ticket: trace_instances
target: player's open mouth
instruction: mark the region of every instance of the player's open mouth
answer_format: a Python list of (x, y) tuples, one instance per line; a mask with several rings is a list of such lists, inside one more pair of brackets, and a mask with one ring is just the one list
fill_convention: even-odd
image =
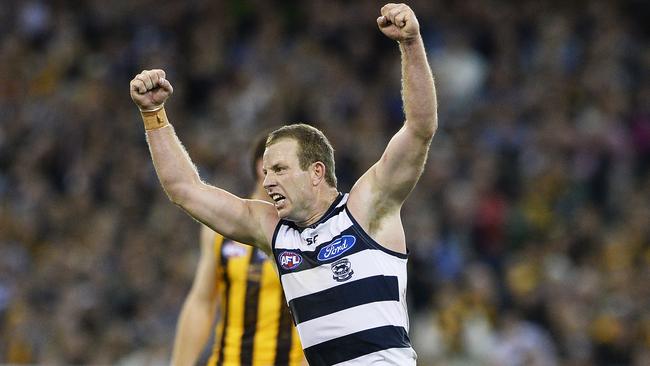
[(275, 206), (278, 207), (284, 203), (285, 201), (285, 197), (278, 193), (274, 193), (270, 194), (271, 199), (275, 202)]

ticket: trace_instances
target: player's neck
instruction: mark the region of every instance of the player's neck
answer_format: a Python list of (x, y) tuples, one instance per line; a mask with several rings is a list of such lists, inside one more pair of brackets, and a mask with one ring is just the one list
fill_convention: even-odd
[(338, 190), (334, 187), (329, 187), (317, 192), (314, 201), (313, 209), (312, 211), (306, 220), (299, 222), (295, 224), (301, 227), (306, 227), (312, 225), (325, 215), (326, 213), (338, 196), (339, 194)]

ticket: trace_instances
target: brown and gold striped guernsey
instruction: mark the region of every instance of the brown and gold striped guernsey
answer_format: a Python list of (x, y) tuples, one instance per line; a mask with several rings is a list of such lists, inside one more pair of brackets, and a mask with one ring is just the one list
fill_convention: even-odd
[(202, 357), (198, 364), (212, 366), (268, 366), (281, 365), (292, 366), (303, 365), (303, 356), (299, 338), (293, 325), (277, 274), (270, 259), (259, 249), (232, 241), (216, 234), (214, 245), (214, 251), (218, 265), (217, 284), (220, 294), (221, 316), (217, 320), (211, 339), (203, 353), (210, 357)]

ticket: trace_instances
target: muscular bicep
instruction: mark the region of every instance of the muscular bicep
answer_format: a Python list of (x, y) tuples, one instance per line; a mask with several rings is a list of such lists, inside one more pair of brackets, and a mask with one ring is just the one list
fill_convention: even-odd
[(381, 157), (357, 183), (354, 190), (361, 190), (366, 202), (370, 199), (373, 203), (380, 199), (385, 204), (401, 205), (414, 187), (423, 171), (429, 148), (431, 138), (420, 136), (405, 125), (391, 139)]
[(278, 220), (277, 212), (272, 205), (264, 201), (243, 199), (224, 190), (204, 183), (189, 184), (176, 190), (179, 192), (177, 204), (195, 218), (219, 234), (239, 242), (256, 246), (266, 251), (270, 249), (270, 242), (273, 230)]

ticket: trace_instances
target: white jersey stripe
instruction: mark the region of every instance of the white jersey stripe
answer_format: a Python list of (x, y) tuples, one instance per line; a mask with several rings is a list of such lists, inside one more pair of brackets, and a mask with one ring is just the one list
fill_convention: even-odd
[(378, 302), (362, 305), (344, 310), (305, 322), (298, 324), (297, 329), (300, 335), (302, 346), (305, 348), (333, 339), (346, 335), (364, 330), (388, 325), (401, 326), (408, 330), (408, 322), (404, 316), (406, 309), (403, 308), (401, 303), (393, 301), (388, 301), (384, 302)]
[[(300, 233), (294, 229), (288, 226), (283, 226), (278, 233), (275, 245), (275, 249), (299, 249), (304, 252), (314, 252), (320, 244), (329, 242), (343, 231), (354, 225), (343, 209), (341, 212), (313, 228), (306, 228)], [(304, 238), (314, 238), (318, 239), (316, 244), (309, 244)]]

